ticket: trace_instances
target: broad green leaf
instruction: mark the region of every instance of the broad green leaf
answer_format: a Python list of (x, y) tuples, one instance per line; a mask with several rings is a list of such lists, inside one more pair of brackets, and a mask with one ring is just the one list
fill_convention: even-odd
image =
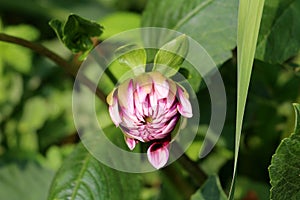
[(126, 65), (132, 69), (133, 69), (134, 73), (137, 75), (142, 73), (145, 72), (146, 62), (147, 58), (145, 49), (143, 48), (138, 48), (137, 46), (133, 45), (128, 45), (120, 47), (116, 50), (115, 54), (120, 64)]
[[(236, 30), (237, 20), (238, 0), (231, 0), (227, 1), (219, 0), (163, 0), (165, 1), (157, 0), (148, 1), (146, 9), (142, 17), (142, 27), (162, 27), (171, 29), (186, 34), (194, 39), (202, 45), (213, 59), (217, 65), (221, 64), (232, 56), (231, 50), (236, 46)], [(145, 36), (149, 40), (151, 44), (157, 44), (160, 46), (167, 42), (163, 30), (158, 37), (150, 34), (158, 34), (156, 33), (149, 33), (149, 35)], [(157, 38), (160, 39), (156, 41), (152, 41)]]
[(127, 12), (115, 12), (101, 19), (99, 22), (104, 28), (105, 30), (103, 34), (102, 33), (101, 38), (107, 39), (108, 38), (124, 31), (140, 27), (141, 17), (141, 16), (135, 13)]
[(169, 42), (160, 48), (156, 54), (154, 60), (154, 64), (153, 71), (158, 71), (165, 75), (165, 76), (170, 77), (176, 74), (184, 60), (186, 55), (187, 55), (189, 48), (189, 43), (188, 39), (186, 35), (182, 35)]
[(266, 0), (265, 5), (264, 13), (263, 14), (262, 23), (259, 35), (257, 49), (256, 54), (256, 58), (263, 60), (270, 63), (282, 63), (298, 53), (300, 49), (300, 26), (297, 24), (300, 24), (300, 1), (296, 0)]
[(83, 54), (80, 59), (84, 59), (88, 52), (90, 52), (93, 48), (93, 42), (91, 38), (94, 37), (99, 37), (102, 33), (102, 31), (103, 27), (97, 23), (89, 20), (87, 20), (77, 15), (72, 14), (68, 18), (65, 24), (57, 20), (52, 20), (48, 23), (56, 33), (57, 35), (67, 48), (68, 47), (73, 53), (77, 53), (82, 52)]
[(270, 195), (272, 200), (277, 200), (288, 199), (295, 200), (300, 199), (300, 158), (300, 104), (294, 104), (295, 113), (296, 117), (295, 124), (295, 132), (288, 138), (283, 139), (281, 142), (272, 158), (271, 164), (269, 168), (270, 182), (272, 186)]
[(51, 171), (43, 168), (31, 162), (21, 164), (13, 163), (7, 164), (0, 166), (0, 199), (18, 200), (22, 199), (39, 200), (46, 200), (47, 196), (48, 189), (50, 188), (51, 181), (53, 177), (54, 173)]
[(124, 199), (132, 199), (130, 200), (138, 199), (140, 187), (139, 184), (139, 175), (120, 172), (110, 168), (96, 160), (85, 148), (82, 144), (79, 144), (72, 154), (67, 158), (58, 172), (52, 184), (48, 198), (50, 200), (54, 199), (59, 200), (67, 199), (74, 200), (105, 200), (109, 199), (113, 200)]
[(196, 191), (196, 193), (192, 195), (191, 200), (226, 200), (227, 198), (223, 190), (219, 181), (219, 178), (215, 175), (211, 176), (208, 179), (200, 189)]
[(238, 27), (237, 48), (238, 74), (237, 95), (236, 127), (235, 146), (234, 168), (233, 173), (233, 179), (230, 191), (229, 198), (233, 200), (234, 192), (234, 186), (238, 156), (242, 126), (247, 96), (251, 75), (257, 41), (258, 33), (260, 25), (263, 8), (264, 4), (264, 0), (258, 1), (244, 0), (239, 1)]

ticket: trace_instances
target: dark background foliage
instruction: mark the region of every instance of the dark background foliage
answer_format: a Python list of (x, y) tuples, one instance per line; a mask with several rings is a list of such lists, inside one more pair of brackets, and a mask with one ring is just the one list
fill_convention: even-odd
[[(128, 195), (128, 199), (183, 199), (198, 190), (198, 185), (179, 163), (175, 163), (159, 172), (137, 175), (120, 173), (101, 166), (77, 144), (79, 141), (72, 117), (71, 98), (74, 78), (67, 74), (64, 70), (45, 58), (22, 47), (1, 42), (0, 47), (0, 199), (22, 199), (39, 200), (47, 198), (55, 173), (61, 169), (51, 187), (61, 186), (64, 174), (72, 161), (80, 168), (73, 170), (75, 174), (82, 169), (75, 158), (77, 154), (78, 161), (84, 160), (92, 166), (90, 169), (101, 182), (94, 183), (87, 178), (87, 185), (93, 185), (95, 191), (105, 191), (101, 199), (120, 199), (120, 194)], [(37, 0), (20, 1), (2, 0), (0, 4), (0, 31), (42, 44), (72, 62), (78, 61), (57, 38), (54, 32), (48, 24), (51, 19), (66, 20), (71, 12), (99, 23), (104, 27), (100, 40), (104, 40), (116, 33), (129, 29), (144, 26), (157, 26), (170, 28), (185, 33), (202, 44), (218, 65), (225, 85), (228, 103), (226, 123), (220, 139), (214, 149), (206, 158), (199, 160), (197, 156), (210, 118), (210, 100), (205, 86), (201, 85), (201, 78), (192, 75), (190, 81), (200, 101), (201, 121), (197, 138), (187, 151), (187, 155), (210, 176), (206, 185), (192, 199), (201, 199), (202, 194), (207, 195), (206, 187), (216, 185), (228, 192), (232, 175), (236, 103), (236, 30), (238, 1), (234, 0), (227, 1), (215, 0), (210, 1), (198, 0), (137, 0), (86, 0), (73, 1)], [(299, 57), (300, 39), (300, 2), (296, 0), (266, 0), (259, 37), (244, 121), (236, 187), (236, 199), (269, 199), (270, 181), (268, 171), (272, 156), (281, 140), (290, 135), (294, 127), (294, 114), (292, 103), (300, 101), (300, 61)], [(63, 188), (60, 193), (50, 192), (50, 199), (59, 193), (64, 200)], [(106, 179), (99, 175), (97, 169), (111, 178)], [(106, 187), (124, 188), (122, 193), (117, 189), (111, 190)], [(84, 187), (78, 186), (80, 192), (85, 195)], [(98, 199), (96, 195), (92, 193), (89, 199)], [(194, 12), (191, 17), (186, 18), (187, 13)], [(75, 183), (81, 179), (67, 180)], [(103, 87), (103, 91), (107, 94), (109, 91)], [(107, 110), (101, 109), (99, 115)], [(220, 200), (224, 193), (220, 192)]]

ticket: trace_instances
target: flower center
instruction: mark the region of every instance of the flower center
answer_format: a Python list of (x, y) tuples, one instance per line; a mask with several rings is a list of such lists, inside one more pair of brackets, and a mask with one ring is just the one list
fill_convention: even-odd
[(153, 119), (151, 118), (153, 117), (148, 116), (144, 117), (145, 122), (148, 123), (152, 123)]

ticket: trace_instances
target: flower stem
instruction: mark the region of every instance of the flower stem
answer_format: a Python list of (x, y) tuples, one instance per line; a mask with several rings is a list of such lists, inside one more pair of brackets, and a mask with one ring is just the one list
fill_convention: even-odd
[[(39, 44), (34, 43), (30, 41), (17, 37), (8, 35), (3, 33), (0, 33), (0, 41), (2, 41), (19, 45), (30, 49), (34, 51), (39, 54), (48, 58), (64, 69), (64, 70), (75, 78), (76, 78), (77, 74), (77, 69), (72, 65), (64, 59), (57, 54), (53, 52), (45, 47)], [(106, 102), (105, 98), (106, 96), (97, 86), (85, 76), (81, 75), (77, 77), (81, 83), (88, 87), (91, 91), (96, 93), (95, 94), (104, 102)], [(96, 91), (93, 90), (96, 88)]]

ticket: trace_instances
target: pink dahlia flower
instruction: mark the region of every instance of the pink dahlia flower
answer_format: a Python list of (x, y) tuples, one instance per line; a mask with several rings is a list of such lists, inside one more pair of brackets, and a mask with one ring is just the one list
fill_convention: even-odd
[(153, 166), (158, 169), (162, 167), (167, 163), (169, 156), (169, 145), (171, 141), (171, 133), (181, 116), (188, 118), (192, 117), (192, 109), (187, 92), (182, 87), (158, 72), (148, 72), (131, 79), (125, 81), (116, 88), (108, 95), (107, 100), (109, 107), (109, 111), (112, 121), (116, 126), (121, 128), (125, 136), (126, 143), (131, 150), (135, 148), (135, 145), (139, 142), (149, 142), (150, 145), (147, 151), (148, 159)]

